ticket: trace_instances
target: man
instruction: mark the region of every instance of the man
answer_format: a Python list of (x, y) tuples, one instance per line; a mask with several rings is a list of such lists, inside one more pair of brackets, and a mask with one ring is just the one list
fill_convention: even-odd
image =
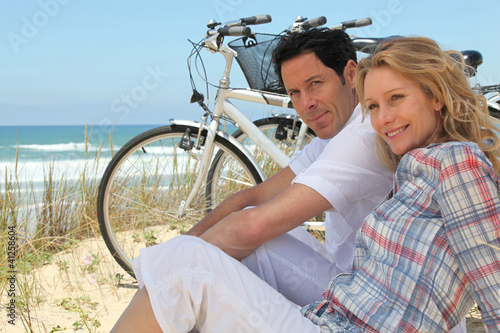
[[(244, 264), (256, 274), (296, 304), (304, 305), (319, 298), (331, 277), (348, 269), (355, 248), (354, 237), (365, 216), (388, 195), (392, 187), (392, 174), (378, 162), (373, 151), (373, 141), (374, 133), (369, 121), (362, 122), (361, 111), (357, 104), (357, 97), (354, 87), (354, 79), (356, 67), (356, 53), (349, 36), (342, 31), (314, 30), (285, 37), (278, 45), (273, 55), (276, 71), (302, 120), (316, 133), (317, 137), (301, 152), (292, 157), (289, 166), (259, 185), (231, 196), (192, 228), (187, 234), (199, 236), (218, 247)], [(326, 246), (320, 243), (299, 226), (305, 221), (326, 210)], [(242, 209), (249, 206), (255, 206), (249, 209)]]

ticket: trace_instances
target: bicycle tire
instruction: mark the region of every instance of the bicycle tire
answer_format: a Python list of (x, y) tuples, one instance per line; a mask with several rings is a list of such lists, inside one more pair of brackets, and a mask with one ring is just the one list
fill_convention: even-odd
[[(205, 183), (182, 218), (177, 217), (180, 202), (186, 199), (194, 182), (199, 159), (203, 155), (204, 148), (196, 149), (196, 142), (199, 128), (190, 126), (173, 125), (152, 129), (137, 136), (124, 145), (111, 160), (104, 173), (99, 186), (97, 207), (99, 226), (106, 245), (116, 261), (127, 272), (133, 276), (132, 259), (139, 254), (139, 249), (162, 242), (185, 232), (206, 213), (207, 205), (205, 198)], [(241, 150), (225, 138), (217, 135), (214, 142), (214, 156), (222, 150), (225, 154), (226, 158), (220, 170), (225, 176), (219, 178), (217, 187), (222, 189), (214, 195), (225, 195), (224, 186), (230, 186), (232, 193), (257, 184), (262, 181), (257, 169)], [(186, 151), (178, 146), (181, 138), (187, 133), (194, 142), (194, 148)], [(203, 130), (200, 140), (204, 140), (207, 130)]]
[(492, 107), (488, 107), (488, 111), (490, 115), (491, 116), (497, 119), (500, 119), (500, 111), (496, 109), (495, 109)]
[[(296, 141), (293, 137), (293, 130), (298, 131), (302, 122), (299, 120), (277, 116), (273, 117), (269, 117), (256, 120), (254, 124), (271, 139), (277, 145), (290, 156), (294, 153)], [(238, 129), (232, 135), (246, 147), (255, 157), (265, 174), (267, 178), (282, 169), (270, 157), (248, 139), (246, 133)], [(217, 164), (225, 159), (221, 150), (216, 156), (209, 170), (207, 177), (207, 183), (213, 186), (206, 186), (206, 199), (210, 206), (215, 206), (220, 203), (217, 196), (211, 196), (218, 189), (213, 185), (217, 184), (217, 180), (220, 176), (220, 166)], [(281, 140), (275, 138), (276, 130), (281, 123), (287, 131), (286, 138)], [(309, 127), (306, 137), (306, 141), (304, 145), (310, 142), (316, 135)]]

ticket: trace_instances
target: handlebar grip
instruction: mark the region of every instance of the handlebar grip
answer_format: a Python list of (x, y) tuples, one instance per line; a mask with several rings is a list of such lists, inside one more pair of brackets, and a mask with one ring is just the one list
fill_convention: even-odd
[(364, 18), (360, 19), (357, 19), (349, 21), (342, 22), (342, 24), (345, 29), (350, 28), (360, 27), (367, 26), (372, 24), (372, 19), (370, 18)]
[(242, 24), (251, 25), (255, 25), (268, 23), (272, 21), (272, 19), (271, 15), (255, 15), (257, 16), (253, 16), (245, 18), (240, 18), (240, 20)]
[(246, 26), (232, 26), (230, 27), (223, 27), (219, 29), (219, 33), (223, 36), (247, 36), (251, 35), (251, 28)]
[(302, 25), (303, 30), (307, 30), (313, 27), (316, 27), (324, 25), (327, 21), (326, 17), (322, 16), (318, 17), (305, 21)]

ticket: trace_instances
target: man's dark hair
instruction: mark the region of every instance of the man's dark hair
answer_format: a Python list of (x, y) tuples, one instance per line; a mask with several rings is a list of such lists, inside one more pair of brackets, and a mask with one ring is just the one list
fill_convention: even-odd
[(311, 29), (304, 32), (283, 36), (279, 42), (273, 52), (272, 59), (275, 71), (281, 83), (283, 84), (281, 69), (282, 63), (298, 55), (313, 52), (321, 61), (326, 66), (333, 69), (341, 79), (342, 84), (345, 84), (345, 79), (343, 75), (344, 69), (347, 63), (351, 59), (357, 63), (356, 51), (350, 38), (343, 30), (331, 30), (327, 28), (322, 28), (318, 29)]

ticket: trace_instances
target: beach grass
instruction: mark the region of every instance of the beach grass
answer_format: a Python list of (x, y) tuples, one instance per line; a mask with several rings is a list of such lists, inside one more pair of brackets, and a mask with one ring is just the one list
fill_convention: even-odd
[[(17, 150), (14, 170), (6, 170), (0, 195), (0, 246), (8, 250), (8, 256), (0, 257), (0, 277), (1, 303), (7, 315), (13, 314), (12, 321), (17, 327), (22, 326), (25, 332), (46, 331), (59, 331), (67, 326), (55, 324), (50, 327), (40, 326), (38, 310), (49, 305), (53, 311), (54, 306), (79, 315), (73, 325), (75, 330), (84, 329), (95, 332), (100, 325), (96, 316), (100, 310), (89, 308), (89, 304), (97, 303), (96, 299), (80, 299), (88, 294), (84, 289), (93, 286), (118, 295), (118, 286), (129, 277), (113, 259), (102, 242), (97, 215), (97, 195), (102, 171), (99, 148), (97, 154), (89, 155), (85, 148), (85, 161), (75, 182), (74, 176), (61, 171), (57, 161), (43, 162), (43, 188), (35, 195), (34, 184), (19, 178), (24, 165), (18, 163), (18, 148)], [(148, 184), (142, 188), (148, 188), (142, 199), (150, 205), (154, 201), (161, 205), (168, 201), (152, 189), (155, 185), (155, 176), (149, 177), (143, 181)], [(189, 190), (195, 177), (193, 173), (183, 170), (182, 174), (184, 178), (180, 181), (185, 191)], [(65, 297), (52, 296), (48, 286), (62, 284)], [(9, 320), (0, 322), (0, 332), (11, 332)], [(174, 222), (183, 224), (177, 226), (181, 233), (187, 230), (189, 222), (183, 220)], [(45, 269), (50, 266), (58, 273), (54, 275), (49, 274), (51, 281), (47, 282), (47, 274)], [(86, 128), (85, 142), (88, 147), (88, 137)], [(105, 297), (100, 292), (96, 298), (102, 299)], [(182, 188), (176, 187), (175, 191), (178, 195)], [(9, 308), (14, 303), (15, 309)]]
[[(40, 324), (37, 320), (37, 310), (48, 304), (79, 313), (80, 317), (75, 323), (75, 331), (82, 328), (92, 332), (98, 325), (93, 312), (87, 306), (97, 301), (93, 299), (82, 301), (81, 297), (85, 296), (84, 287), (91, 285), (117, 293), (117, 286), (127, 278), (126, 273), (116, 264), (103, 244), (97, 217), (97, 196), (101, 172), (101, 145), (96, 154), (89, 155), (88, 151), (90, 132), (86, 126), (85, 131), (85, 159), (76, 181), (73, 176), (59, 169), (60, 165), (54, 160), (43, 163), (43, 189), (35, 194), (34, 184), (21, 177), (23, 166), (18, 159), (19, 147), (16, 151), (14, 170), (5, 170), (5, 176), (0, 194), (0, 246), (8, 251), (8, 255), (0, 257), (0, 277), (1, 303), (8, 317), (11, 312), (10, 304), (15, 304), (15, 318), (17, 326), (21, 325), (27, 333), (40, 330)], [(72, 291), (63, 298), (55, 298), (47, 288), (47, 277), (39, 273), (49, 266), (56, 269), (57, 275), (51, 277), (52, 281), (65, 281), (64, 289)], [(148, 190), (143, 199), (148, 205), (155, 201), (165, 204), (168, 200), (151, 189), (155, 186), (155, 176), (145, 179)], [(184, 177), (179, 183), (188, 192), (195, 178), (193, 172), (182, 171), (177, 174)], [(188, 229), (188, 222), (181, 220), (178, 228), (181, 233)], [(57, 331), (58, 324), (51, 327), (44, 327), (42, 331)], [(96, 239), (100, 241), (101, 247), (93, 249), (96, 244), (87, 242)], [(4, 330), (3, 320), (0, 324), (0, 332)], [(175, 192), (179, 192), (182, 188), (176, 187)]]
[[(76, 277), (99, 273), (99, 284), (106, 283), (116, 287), (117, 283), (116, 271), (103, 272), (97, 263), (100, 255), (94, 254), (94, 261), (88, 265), (82, 264), (82, 255), (76, 256), (71, 254), (78, 244), (87, 239), (100, 236), (97, 218), (96, 201), (99, 177), (97, 173), (99, 161), (99, 153), (95, 156), (89, 156), (85, 151), (85, 164), (77, 181), (70, 181), (65, 173), (56, 175), (56, 160), (44, 164), (44, 181), (42, 193), (34, 196), (33, 184), (18, 177), (23, 166), (18, 163), (18, 154), (16, 153), (15, 166), (14, 170), (5, 170), (5, 177), (2, 181), (3, 185), (0, 191), (0, 245), (7, 255), (0, 257), (0, 285), (2, 306), (5, 310), (7, 319), (2, 321), (0, 329), (4, 323), (22, 325), (27, 333), (35, 331), (32, 322), (35, 309), (48, 300), (43, 280), (37, 273), (45, 265), (56, 264), (62, 277), (71, 273), (69, 267), (78, 268), (73, 272)], [(91, 330), (92, 322), (86, 311), (81, 313), (80, 324), (75, 324)], [(63, 252), (68, 253), (67, 259), (53, 263), (55, 255)], [(94, 300), (88, 300), (91, 304)]]

